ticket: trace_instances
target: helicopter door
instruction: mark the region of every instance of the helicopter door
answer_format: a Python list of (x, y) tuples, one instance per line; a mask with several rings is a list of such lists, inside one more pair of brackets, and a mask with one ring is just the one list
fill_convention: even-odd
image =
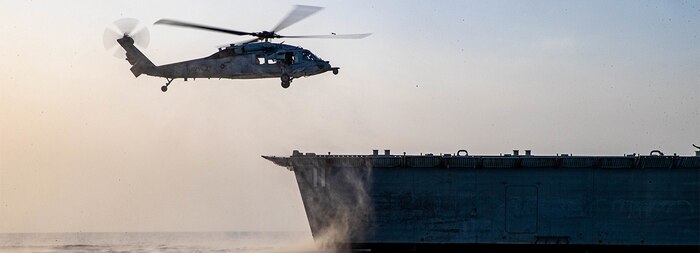
[(286, 52), (285, 55), (285, 61), (284, 59), (285, 64), (291, 65), (295, 63), (295, 61), (294, 52)]

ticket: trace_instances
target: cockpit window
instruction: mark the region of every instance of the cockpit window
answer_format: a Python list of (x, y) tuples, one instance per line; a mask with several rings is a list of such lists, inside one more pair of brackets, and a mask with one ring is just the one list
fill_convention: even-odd
[(309, 51), (306, 51), (306, 50), (302, 52), (302, 57), (303, 55), (304, 60), (309, 61), (314, 61), (318, 60), (318, 57), (317, 57)]

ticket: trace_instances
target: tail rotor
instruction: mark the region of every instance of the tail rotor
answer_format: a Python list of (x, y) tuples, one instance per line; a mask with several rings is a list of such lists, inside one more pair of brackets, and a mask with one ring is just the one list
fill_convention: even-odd
[(110, 51), (114, 51), (113, 55), (118, 58), (125, 58), (125, 50), (121, 47), (116, 47), (118, 44), (116, 40), (125, 37), (129, 37), (134, 40), (134, 44), (142, 48), (146, 48), (148, 46), (150, 39), (150, 35), (148, 29), (144, 26), (140, 25), (138, 20), (131, 18), (123, 18), (116, 21), (111, 25), (106, 28), (103, 34), (103, 42), (105, 50)]

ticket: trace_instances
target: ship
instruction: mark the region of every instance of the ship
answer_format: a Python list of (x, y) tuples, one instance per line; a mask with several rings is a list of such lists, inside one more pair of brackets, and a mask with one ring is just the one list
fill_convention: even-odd
[(497, 155), (473, 155), (462, 149), (455, 153), (406, 155), (377, 150), (365, 155), (340, 155), (305, 153), (294, 150), (291, 156), (261, 156), (294, 173), (314, 241), (325, 247), (358, 251), (383, 252), (487, 252), (532, 250), (542, 252), (700, 252), (700, 150), (694, 156), (666, 155), (656, 149), (647, 155), (631, 154), (612, 156), (581, 156), (569, 154), (535, 155), (529, 150), (519, 150)]

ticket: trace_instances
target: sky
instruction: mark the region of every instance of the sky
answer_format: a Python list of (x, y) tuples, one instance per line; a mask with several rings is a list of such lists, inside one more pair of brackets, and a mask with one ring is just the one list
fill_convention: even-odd
[[(0, 232), (275, 231), (310, 231), (293, 173), (264, 160), (259, 155), (290, 155), (292, 151), (340, 154), (370, 154), (372, 149), (391, 149), (393, 153), (452, 153), (464, 148), (472, 154), (501, 154), (516, 149), (532, 149), (534, 154), (619, 155), (660, 150), (667, 154), (692, 155), (692, 143), (700, 144), (700, 1), (180, 1), (0, 1), (0, 145)], [(141, 50), (157, 65), (207, 56), (217, 51), (217, 46), (247, 39), (237, 36), (152, 24), (163, 17), (246, 31), (270, 30), (296, 4), (323, 6), (324, 10), (279, 33), (289, 35), (372, 32), (372, 36), (359, 40), (288, 40), (284, 43), (305, 47), (340, 69), (339, 75), (326, 74), (294, 80), (290, 88), (282, 89), (278, 79), (246, 80), (174, 80), (166, 94), (159, 90), (166, 80), (147, 76), (133, 77), (126, 62), (103, 48), (102, 31), (120, 18), (136, 18), (150, 31), (150, 46)]]

